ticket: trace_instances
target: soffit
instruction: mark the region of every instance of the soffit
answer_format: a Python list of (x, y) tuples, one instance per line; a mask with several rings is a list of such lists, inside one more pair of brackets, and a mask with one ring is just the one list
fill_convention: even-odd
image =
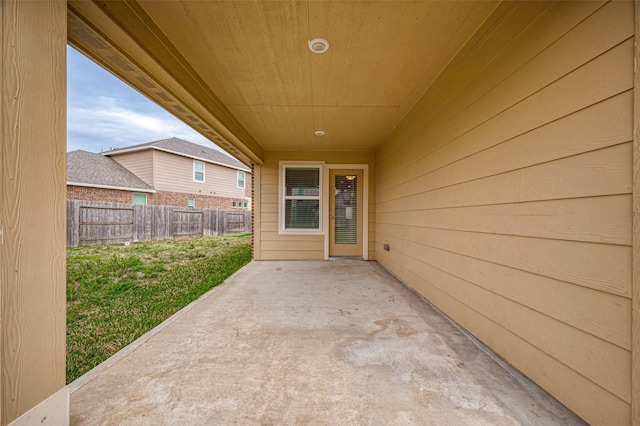
[[(263, 150), (374, 150), (398, 124), (438, 75), (496, 8), (496, 2), (416, 1), (223, 1), (209, 2), (186, 0), (185, 1), (93, 2), (114, 22), (134, 39), (144, 52), (180, 81), (188, 81), (189, 92), (203, 91), (208, 94), (206, 99), (201, 96), (199, 102), (204, 105), (208, 103), (230, 122), (240, 140), (249, 139)], [(306, 42), (313, 37), (324, 37), (330, 41), (330, 50), (323, 54), (310, 53)], [(317, 137), (312, 133), (318, 129), (325, 130), (325, 136)]]

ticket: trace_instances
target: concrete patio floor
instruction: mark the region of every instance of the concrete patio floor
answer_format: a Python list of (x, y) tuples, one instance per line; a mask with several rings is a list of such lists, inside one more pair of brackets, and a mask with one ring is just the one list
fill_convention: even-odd
[(77, 425), (308, 425), (546, 425), (583, 424), (578, 418), (533, 385), (522, 384), (411, 290), (405, 287), (375, 262), (346, 260), (253, 262), (228, 280), (104, 363), (71, 384), (71, 423)]

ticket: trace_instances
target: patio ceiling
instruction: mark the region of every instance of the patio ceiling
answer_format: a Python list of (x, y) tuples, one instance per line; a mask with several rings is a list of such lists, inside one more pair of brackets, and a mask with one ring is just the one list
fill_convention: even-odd
[[(420, 1), (416, 2), (272, 1), (85, 1), (69, 0), (69, 42), (243, 161), (261, 163), (264, 151), (309, 150), (333, 151), (374, 150), (398, 124), (446, 66), (497, 7), (497, 2)], [(325, 37), (331, 44), (325, 54), (310, 53), (306, 42), (315, 37)], [(314, 136), (316, 130), (325, 131), (324, 137)]]

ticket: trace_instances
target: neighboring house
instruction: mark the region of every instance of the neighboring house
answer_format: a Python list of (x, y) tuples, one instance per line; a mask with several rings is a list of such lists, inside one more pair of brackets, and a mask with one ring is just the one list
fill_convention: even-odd
[(133, 203), (142, 197), (146, 198), (156, 192), (154, 188), (117, 162), (110, 158), (98, 153), (94, 153), (81, 150), (77, 150), (67, 153), (67, 199), (108, 202)]
[(250, 209), (251, 170), (238, 161), (217, 150), (176, 138), (162, 140), (97, 154), (84, 151), (74, 151), (67, 154), (67, 198), (97, 201), (219, 209)]

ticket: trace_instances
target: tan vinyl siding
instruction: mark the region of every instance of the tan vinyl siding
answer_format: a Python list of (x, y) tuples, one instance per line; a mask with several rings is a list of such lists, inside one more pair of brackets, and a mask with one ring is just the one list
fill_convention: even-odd
[[(633, 2), (572, 2), (551, 4), (531, 18), (531, 4), (510, 5), (511, 14), (479, 32), (481, 36), (462, 51), (377, 152), (377, 184), (376, 255), (378, 261), (588, 422), (603, 425), (629, 424), (631, 395), (631, 221), (634, 12)], [(390, 251), (383, 251), (382, 244), (390, 244)]]
[(245, 189), (237, 187), (237, 170), (203, 161), (205, 165), (205, 182), (197, 182), (193, 181), (193, 159), (173, 154), (155, 150), (154, 155), (154, 188), (159, 191), (190, 193), (244, 199), (245, 195)]
[[(278, 195), (279, 161), (323, 161), (327, 164), (369, 164), (369, 254), (369, 259), (374, 259), (375, 241), (375, 186), (375, 168), (372, 154), (367, 152), (361, 153), (338, 152), (334, 153), (322, 152), (266, 152), (265, 157), (265, 162), (260, 168), (260, 179), (255, 181), (259, 184), (260, 199), (255, 211), (256, 219), (260, 221), (259, 242), (255, 247), (260, 251), (255, 255), (258, 260), (275, 260), (324, 259), (325, 235), (279, 235), (278, 230)], [(326, 192), (328, 188), (322, 188)], [(329, 208), (324, 206), (325, 211)]]
[(142, 151), (112, 155), (110, 157), (129, 170), (145, 182), (152, 186), (154, 185), (153, 178), (153, 150), (145, 150)]

